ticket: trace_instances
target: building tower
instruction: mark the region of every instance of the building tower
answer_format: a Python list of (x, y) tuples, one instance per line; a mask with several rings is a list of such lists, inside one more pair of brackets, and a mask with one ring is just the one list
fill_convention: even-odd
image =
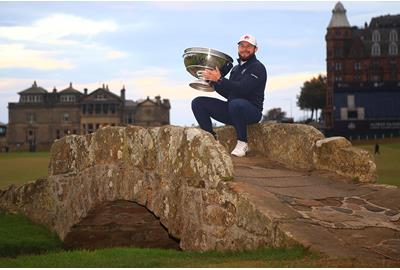
[(350, 25), (346, 15), (346, 10), (340, 1), (338, 2), (332, 11), (332, 16), (329, 24), (327, 28), (327, 33), (325, 37), (327, 44), (327, 56), (326, 60), (327, 64), (327, 82), (326, 105), (324, 112), (325, 128), (328, 130), (333, 128), (333, 99), (334, 85), (341, 82), (346, 74), (346, 67), (345, 62), (348, 49), (349, 50), (348, 46), (349, 42), (352, 38), (351, 26)]

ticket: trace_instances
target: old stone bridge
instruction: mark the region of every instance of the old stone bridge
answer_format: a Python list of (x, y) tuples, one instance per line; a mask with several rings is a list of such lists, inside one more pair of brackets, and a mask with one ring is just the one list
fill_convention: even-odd
[(19, 187), (12, 186), (0, 192), (0, 208), (7, 211), (24, 214), (34, 221), (45, 225), (59, 235), (67, 247), (84, 247), (89, 248), (125, 245), (130, 246), (180, 248), (184, 250), (247, 250), (265, 246), (284, 247), (300, 244), (333, 257), (353, 257), (358, 258), (400, 260), (400, 191), (396, 187), (374, 184), (376, 177), (376, 166), (368, 152), (351, 146), (350, 142), (340, 137), (326, 138), (317, 130), (309, 126), (294, 124), (256, 124), (249, 127), (250, 155), (244, 158), (232, 158), (229, 154), (236, 140), (233, 127), (218, 128), (218, 142), (209, 134), (199, 129), (168, 126), (153, 128), (145, 128), (134, 126), (104, 128), (90, 135), (72, 135), (56, 141), (52, 146), (48, 177)]

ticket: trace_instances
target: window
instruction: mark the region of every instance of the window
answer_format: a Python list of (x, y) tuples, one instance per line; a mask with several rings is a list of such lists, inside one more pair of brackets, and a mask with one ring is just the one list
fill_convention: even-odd
[(71, 103), (75, 102), (75, 96), (73, 95), (61, 95), (60, 100), (63, 103)]
[(115, 114), (116, 110), (115, 105), (113, 104), (110, 105), (110, 110), (112, 114)]
[(341, 76), (337, 76), (336, 78), (335, 76), (335, 82), (341, 82), (342, 81), (342, 77)]
[(374, 56), (380, 56), (381, 52), (380, 49), (380, 45), (378, 43), (374, 43), (372, 46), (371, 51), (371, 55)]
[(392, 42), (397, 42), (398, 40), (398, 38), (397, 31), (393, 29), (393, 31), (392, 29), (389, 35), (389, 41)]
[(96, 99), (100, 100), (104, 100), (105, 98), (104, 94), (97, 94), (96, 97)]
[(380, 42), (380, 34), (378, 30), (374, 30), (372, 36), (372, 41), (375, 42)]
[(95, 114), (100, 114), (101, 112), (101, 104), (96, 104), (95, 107)]
[(353, 95), (348, 95), (347, 98), (347, 102), (348, 108), (355, 108), (355, 96)]
[(57, 129), (56, 132), (56, 138), (59, 139), (60, 139), (60, 130)]
[(69, 113), (63, 113), (63, 122), (69, 122)]
[(93, 114), (93, 104), (88, 104), (88, 112), (89, 114)]
[(342, 70), (342, 63), (336, 63), (335, 66), (335, 70), (338, 71)]
[(103, 104), (103, 114), (107, 114), (108, 112), (108, 104)]
[(30, 123), (34, 123), (36, 121), (35, 116), (35, 114), (33, 113), (27, 113), (27, 121)]
[(361, 63), (360, 62), (356, 62), (354, 65), (354, 70), (361, 70)]
[(86, 114), (87, 110), (87, 106), (88, 105), (84, 104), (82, 106), (82, 114)]
[(22, 96), (21, 98), (21, 102), (26, 103), (37, 103), (42, 102), (43, 99), (41, 95), (28, 95), (26, 96)]
[(398, 53), (398, 48), (396, 43), (394, 42), (392, 42), (389, 46), (389, 55), (397, 55)]

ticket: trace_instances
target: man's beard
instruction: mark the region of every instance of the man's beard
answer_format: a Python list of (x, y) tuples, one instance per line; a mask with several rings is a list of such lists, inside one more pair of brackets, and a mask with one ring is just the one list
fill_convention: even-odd
[(242, 61), (247, 61), (248, 60), (256, 54), (254, 53), (250, 54), (245, 58), (244, 58), (239, 54), (241, 53), (238, 53), (239, 59)]

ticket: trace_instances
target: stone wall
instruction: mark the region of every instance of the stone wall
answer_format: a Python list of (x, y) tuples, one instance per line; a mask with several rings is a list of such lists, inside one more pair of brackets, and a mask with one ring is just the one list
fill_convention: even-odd
[[(257, 124), (248, 126), (248, 141), (250, 150), (264, 156), (270, 160), (280, 163), (289, 168), (295, 169), (312, 170), (323, 170), (333, 172), (339, 175), (355, 180), (363, 182), (375, 182), (377, 177), (376, 170), (376, 166), (371, 155), (366, 151), (352, 146), (348, 140), (342, 137), (325, 138), (323, 134), (312, 126), (299, 124), (269, 123)], [(236, 143), (236, 133), (232, 125), (215, 129), (220, 142), (228, 151), (232, 151)]]

